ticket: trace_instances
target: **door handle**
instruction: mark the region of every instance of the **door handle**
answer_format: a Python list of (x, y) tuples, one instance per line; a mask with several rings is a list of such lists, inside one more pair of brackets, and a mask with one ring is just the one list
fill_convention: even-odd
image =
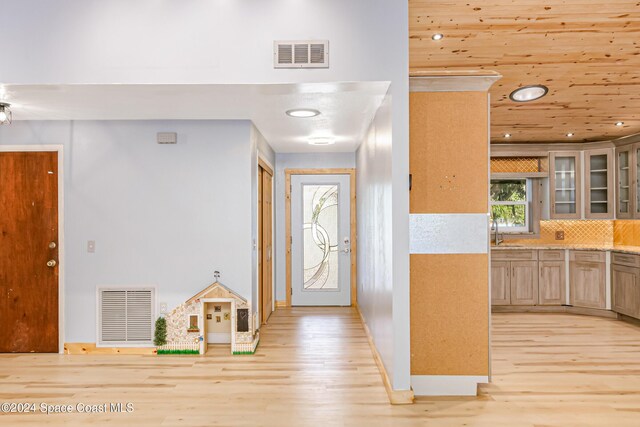
[(47, 266), (51, 268), (55, 267), (57, 264), (58, 263), (54, 260), (52, 259), (47, 262)]
[(350, 253), (350, 248), (347, 247), (343, 249), (342, 252), (347, 253), (347, 254)]

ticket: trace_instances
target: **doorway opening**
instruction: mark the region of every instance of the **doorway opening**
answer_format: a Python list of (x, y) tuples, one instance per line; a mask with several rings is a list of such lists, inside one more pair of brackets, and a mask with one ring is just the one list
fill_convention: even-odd
[(258, 250), (258, 283), (260, 310), (260, 324), (266, 324), (273, 310), (273, 170), (261, 159), (259, 159), (258, 166), (258, 240), (257, 244)]
[(356, 304), (356, 217), (355, 194), (355, 169), (285, 169), (285, 178), (286, 280), (286, 306), (348, 306)]
[(221, 347), (228, 349), (231, 344), (231, 338), (233, 326), (231, 319), (231, 302), (210, 302), (205, 304), (204, 310), (205, 314), (204, 325), (204, 333), (206, 334), (207, 350), (211, 347)]

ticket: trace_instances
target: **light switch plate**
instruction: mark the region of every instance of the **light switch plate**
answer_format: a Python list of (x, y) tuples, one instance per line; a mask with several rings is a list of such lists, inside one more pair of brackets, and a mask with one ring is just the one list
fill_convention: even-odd
[(167, 303), (160, 303), (160, 314), (166, 314), (167, 312)]
[(95, 241), (91, 240), (90, 239), (87, 243), (87, 252), (90, 253), (95, 253)]

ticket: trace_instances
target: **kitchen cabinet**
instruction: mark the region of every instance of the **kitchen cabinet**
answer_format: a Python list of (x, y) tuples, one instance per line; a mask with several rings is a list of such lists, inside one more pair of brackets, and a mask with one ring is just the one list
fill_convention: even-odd
[(565, 293), (566, 286), (565, 261), (546, 261), (541, 259), (539, 263), (539, 286), (538, 305), (560, 305), (565, 304), (566, 298)]
[(538, 261), (515, 261), (511, 263), (510, 290), (510, 305), (536, 305), (538, 301)]
[(612, 272), (612, 309), (616, 312), (640, 319), (640, 268), (617, 265), (613, 264), (611, 268)]
[(510, 262), (506, 261), (493, 261), (491, 264), (491, 300), (493, 305), (510, 305)]
[(610, 149), (586, 150), (585, 153), (585, 218), (590, 219), (613, 219), (613, 179), (612, 152)]
[(549, 190), (550, 200), (550, 217), (553, 219), (581, 219), (581, 191), (580, 152), (550, 152)]
[(611, 273), (612, 279), (612, 308), (615, 312), (640, 319), (640, 256), (631, 254), (624, 254), (613, 252), (612, 257)]
[(635, 180), (632, 167), (633, 157), (633, 146), (616, 147), (616, 181), (617, 185), (616, 200), (616, 213), (618, 219), (629, 219), (633, 217), (634, 206), (633, 193), (634, 195)]
[(574, 306), (579, 307), (602, 309), (606, 309), (606, 276), (605, 253), (598, 251), (570, 251), (570, 304)]
[(500, 250), (492, 252), (491, 275), (491, 297), (492, 305), (533, 305), (537, 304), (538, 294), (538, 273), (537, 250)]

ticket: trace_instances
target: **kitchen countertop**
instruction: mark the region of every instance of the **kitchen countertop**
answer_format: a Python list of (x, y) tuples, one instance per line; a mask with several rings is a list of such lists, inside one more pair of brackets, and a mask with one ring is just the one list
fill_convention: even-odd
[(610, 251), (633, 254), (640, 254), (640, 246), (607, 245), (587, 244), (568, 244), (564, 245), (544, 244), (531, 244), (529, 245), (502, 243), (499, 246), (491, 245), (491, 250), (562, 250), (566, 249), (573, 250), (598, 251)]

